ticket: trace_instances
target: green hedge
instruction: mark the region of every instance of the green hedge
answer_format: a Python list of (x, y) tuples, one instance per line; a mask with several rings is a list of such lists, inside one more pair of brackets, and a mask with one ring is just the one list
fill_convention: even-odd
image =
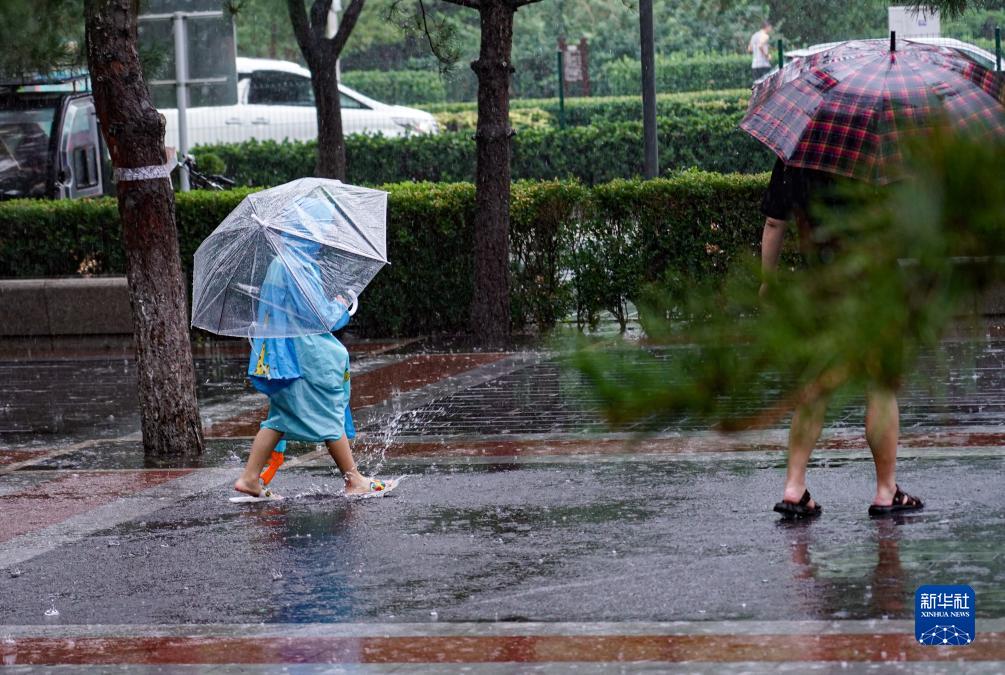
[[(518, 330), (533, 326), (547, 328), (573, 310), (583, 323), (593, 322), (602, 310), (616, 312), (638, 298), (647, 282), (663, 278), (668, 271), (693, 277), (720, 274), (739, 254), (756, 249), (762, 220), (757, 209), (767, 176), (721, 175), (691, 171), (656, 181), (618, 181), (593, 188), (563, 182), (515, 183), (512, 196), (511, 241), (513, 326)], [(470, 184), (389, 184), (388, 250), (391, 263), (367, 289), (353, 325), (356, 333), (369, 336), (413, 335), (464, 330), (471, 296), (474, 189)], [(13, 201), (0, 203), (0, 275), (22, 277), (75, 275), (84, 266), (95, 273), (122, 274), (124, 269), (115, 201), (103, 199), (68, 201)], [(177, 215), (183, 266), (189, 268), (196, 247), (250, 190), (225, 192), (194, 192), (177, 195)]]
[(452, 101), (474, 101), (477, 96), (477, 80), (470, 68), (460, 66), (444, 76), (434, 69), (426, 70), (406, 70), (390, 71), (368, 70), (353, 70), (344, 72), (340, 82), (370, 97), (385, 103), (401, 105), (419, 105)]
[[(658, 92), (684, 92), (723, 89), (749, 88), (752, 83), (751, 56), (747, 55), (711, 55), (688, 57), (656, 57), (656, 88)], [(641, 95), (641, 65), (639, 61), (626, 58), (604, 64), (597, 88), (597, 94), (616, 95)]]
[(442, 78), (434, 71), (360, 71), (345, 72), (342, 76), (342, 83), (370, 97), (385, 103), (409, 105), (448, 101), (446, 87)]
[[(657, 95), (657, 112), (659, 117), (676, 118), (698, 114), (742, 115), (746, 110), (750, 93), (749, 89), (739, 89), (663, 94)], [(610, 96), (606, 97), (574, 98), (565, 100), (564, 121), (567, 126), (582, 126), (623, 122), (636, 122), (642, 120), (642, 102), (640, 96)], [(559, 126), (559, 99), (547, 98), (543, 99), (512, 99), (511, 104), (511, 122), (516, 129), (539, 125), (536, 113), (546, 114), (551, 126)], [(458, 130), (457, 119), (466, 119), (466, 125), (460, 128), (473, 129), (477, 118), (477, 103), (448, 103), (423, 106), (426, 110), (433, 113), (444, 128)]]
[[(639, 121), (574, 127), (562, 130), (545, 127), (523, 129), (514, 137), (512, 171), (514, 180), (576, 179), (591, 185), (619, 178), (630, 178), (642, 174), (642, 126)], [(475, 162), (475, 143), (469, 130), (406, 138), (353, 136), (346, 138), (349, 181), (359, 184), (374, 185), (405, 180), (443, 182), (473, 181)], [(660, 164), (666, 173), (693, 167), (708, 171), (754, 173), (770, 170), (774, 158), (769, 151), (737, 127), (742, 113), (729, 114), (707, 113), (697, 110), (688, 115), (660, 119)], [(197, 158), (206, 153), (218, 156), (226, 163), (226, 173), (242, 185), (272, 185), (313, 174), (315, 142), (249, 142), (242, 144), (198, 147), (193, 151)]]
[[(435, 70), (401, 70), (397, 71), (351, 70), (342, 74), (343, 83), (375, 99), (388, 103), (407, 105), (443, 104), (447, 102), (474, 102), (477, 97), (477, 79), (467, 66), (458, 66), (449, 74), (441, 75)], [(691, 92), (740, 88), (749, 89), (752, 81), (749, 55), (726, 54), (722, 55), (680, 56), (658, 57), (656, 61), (657, 92)], [(512, 88), (514, 97), (523, 98), (557, 96), (557, 78), (553, 58), (534, 57), (516, 60)], [(593, 68), (592, 91), (597, 96), (622, 95), (641, 95), (641, 66), (638, 60), (625, 57)], [(573, 86), (568, 93), (573, 94), (579, 90)]]

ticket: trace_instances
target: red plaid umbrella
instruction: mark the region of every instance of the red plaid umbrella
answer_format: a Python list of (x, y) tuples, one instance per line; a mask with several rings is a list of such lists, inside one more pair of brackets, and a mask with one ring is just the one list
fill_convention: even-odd
[(942, 121), (985, 137), (1005, 137), (1005, 77), (980, 65), (959, 50), (938, 45), (902, 41), (892, 50), (892, 40), (862, 40), (848, 42), (793, 62), (756, 85), (741, 128), (768, 146), (788, 165), (817, 170), (883, 184), (895, 178), (902, 144), (907, 135), (923, 133)]

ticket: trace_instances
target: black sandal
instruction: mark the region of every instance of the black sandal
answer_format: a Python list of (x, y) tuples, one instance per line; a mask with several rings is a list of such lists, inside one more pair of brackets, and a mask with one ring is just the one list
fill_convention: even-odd
[(896, 485), (896, 492), (890, 505), (870, 505), (868, 512), (870, 516), (877, 517), (887, 516), (899, 512), (921, 510), (924, 506), (922, 500), (904, 492)]
[(817, 503), (812, 507), (807, 506), (811, 499), (809, 491), (805, 490), (799, 502), (795, 503), (783, 500), (779, 502), (774, 506), (773, 510), (781, 514), (786, 518), (805, 518), (818, 516), (822, 513), (822, 509), (821, 505)]

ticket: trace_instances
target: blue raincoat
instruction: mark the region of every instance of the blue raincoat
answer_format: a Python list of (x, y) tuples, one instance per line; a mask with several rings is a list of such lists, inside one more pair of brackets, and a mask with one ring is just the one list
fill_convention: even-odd
[[(342, 343), (329, 332), (295, 337), (253, 339), (248, 371), (252, 385), (270, 398), (269, 416), (260, 426), (283, 432), (284, 440), (277, 448), (278, 453), (285, 451), (285, 439), (316, 442), (356, 436), (349, 407), (350, 393), (349, 355)], [(285, 332), (304, 317), (320, 315), (334, 332), (349, 323), (348, 308), (339, 301), (326, 299), (316, 258), (321, 245), (283, 232), (284, 255), (276, 257), (270, 265), (260, 292), (258, 321)]]

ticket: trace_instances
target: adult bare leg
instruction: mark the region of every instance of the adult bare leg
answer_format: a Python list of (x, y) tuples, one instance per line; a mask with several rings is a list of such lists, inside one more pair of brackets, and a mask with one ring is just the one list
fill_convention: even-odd
[(866, 438), (873, 456), (876, 472), (877, 488), (873, 503), (877, 505), (891, 505), (896, 491), (896, 459), (899, 436), (899, 408), (895, 393), (885, 389), (876, 389), (869, 392), (866, 416)]
[[(823, 396), (797, 407), (793, 415), (789, 437), (787, 470), (783, 500), (792, 503), (798, 503), (806, 490), (806, 472), (811, 453), (821, 434), (825, 418), (828, 401), (828, 397)], [(816, 503), (812, 498), (806, 506), (812, 509)]]
[(259, 479), (260, 474), (272, 452), (276, 447), (282, 438), (283, 433), (269, 428), (261, 428), (254, 439), (249, 457), (244, 470), (234, 485), (236, 491), (255, 496), (261, 495), (262, 490)]

